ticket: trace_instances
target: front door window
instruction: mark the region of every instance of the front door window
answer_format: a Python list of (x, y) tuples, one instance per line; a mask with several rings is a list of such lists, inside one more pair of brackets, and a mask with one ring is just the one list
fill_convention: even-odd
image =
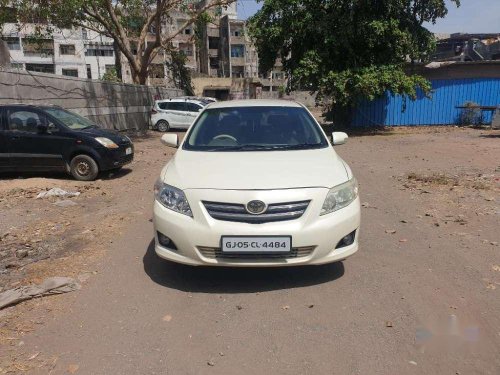
[(8, 120), (9, 130), (18, 132), (38, 133), (38, 126), (42, 124), (45, 120), (42, 116), (35, 112), (23, 110), (17, 111), (9, 111)]

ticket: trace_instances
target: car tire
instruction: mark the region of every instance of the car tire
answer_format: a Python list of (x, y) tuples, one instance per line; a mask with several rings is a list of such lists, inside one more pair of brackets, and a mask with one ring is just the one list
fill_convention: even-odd
[(70, 172), (73, 177), (77, 180), (82, 181), (91, 181), (95, 180), (99, 172), (99, 168), (95, 160), (91, 157), (87, 155), (76, 155), (71, 161), (70, 166)]
[(170, 130), (170, 126), (168, 122), (165, 120), (161, 120), (157, 122), (156, 127), (160, 132), (167, 132)]

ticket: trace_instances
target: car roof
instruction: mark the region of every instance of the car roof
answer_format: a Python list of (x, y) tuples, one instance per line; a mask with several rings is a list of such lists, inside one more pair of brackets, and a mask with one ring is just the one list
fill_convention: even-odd
[(180, 97), (182, 98), (174, 98), (166, 99), (156, 100), (156, 103), (173, 102), (187, 102), (199, 104), (203, 104), (202, 100), (184, 98)]
[(13, 107), (11, 106), (19, 107), (36, 108), (40, 109), (51, 108), (62, 108), (61, 106), (49, 104), (40, 105), (27, 103), (8, 103), (10, 104), (3, 103), (5, 104), (0, 104), (0, 108), (3, 107)]
[(247, 107), (282, 107), (301, 108), (302, 105), (294, 101), (283, 100), (273, 99), (250, 99), (246, 100), (233, 100), (220, 102), (216, 102), (209, 104), (209, 108), (224, 108)]

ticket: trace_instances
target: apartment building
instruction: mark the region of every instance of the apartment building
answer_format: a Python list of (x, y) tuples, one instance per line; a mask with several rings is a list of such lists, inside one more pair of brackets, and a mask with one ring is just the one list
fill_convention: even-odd
[(84, 29), (67, 29), (54, 32), (51, 39), (33, 41), (30, 37), (33, 33), (33, 27), (27, 25), (20, 31), (15, 24), (5, 24), (2, 38), (6, 43), (10, 55), (11, 67), (30, 71), (57, 74), (74, 77), (98, 79), (102, 77), (105, 72), (114, 67), (115, 59), (112, 39), (103, 36), (95, 32)]
[[(194, 73), (206, 77), (235, 78), (263, 78), (263, 91), (276, 91), (285, 81), (279, 63), (269, 77), (259, 77), (257, 52), (249, 37), (245, 21), (237, 19), (237, 3), (224, 7), (218, 7), (210, 9), (213, 21), (204, 25), (191, 25), (183, 27), (188, 19), (188, 15), (180, 11), (172, 11), (162, 25), (162, 32), (166, 34), (176, 34), (172, 41), (173, 47), (184, 53), (187, 58), (186, 66)], [(6, 42), (10, 56), (11, 66), (15, 68), (89, 79), (101, 79), (105, 73), (115, 68), (116, 50), (112, 39), (89, 29), (79, 28), (56, 31), (51, 38), (34, 43), (30, 38), (34, 31), (29, 25), (19, 31), (15, 23), (4, 24), (2, 39)], [(169, 74), (165, 63), (168, 56), (161, 49), (153, 59), (149, 74), (148, 85), (168, 86), (170, 81)], [(122, 82), (133, 83), (130, 67), (126, 59), (122, 54), (121, 59)], [(209, 0), (193, 1), (193, 6), (204, 6)], [(152, 41), (154, 37), (152, 33), (147, 38)]]

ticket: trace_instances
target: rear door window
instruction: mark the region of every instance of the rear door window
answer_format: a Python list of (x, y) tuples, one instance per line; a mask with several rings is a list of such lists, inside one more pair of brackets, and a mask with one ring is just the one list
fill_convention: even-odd
[(186, 111), (186, 103), (184, 102), (161, 102), (163, 103), (158, 103), (159, 108), (163, 110), (169, 110), (182, 111)]
[(172, 102), (171, 101), (169, 110), (182, 111), (186, 111), (186, 109), (185, 102)]

